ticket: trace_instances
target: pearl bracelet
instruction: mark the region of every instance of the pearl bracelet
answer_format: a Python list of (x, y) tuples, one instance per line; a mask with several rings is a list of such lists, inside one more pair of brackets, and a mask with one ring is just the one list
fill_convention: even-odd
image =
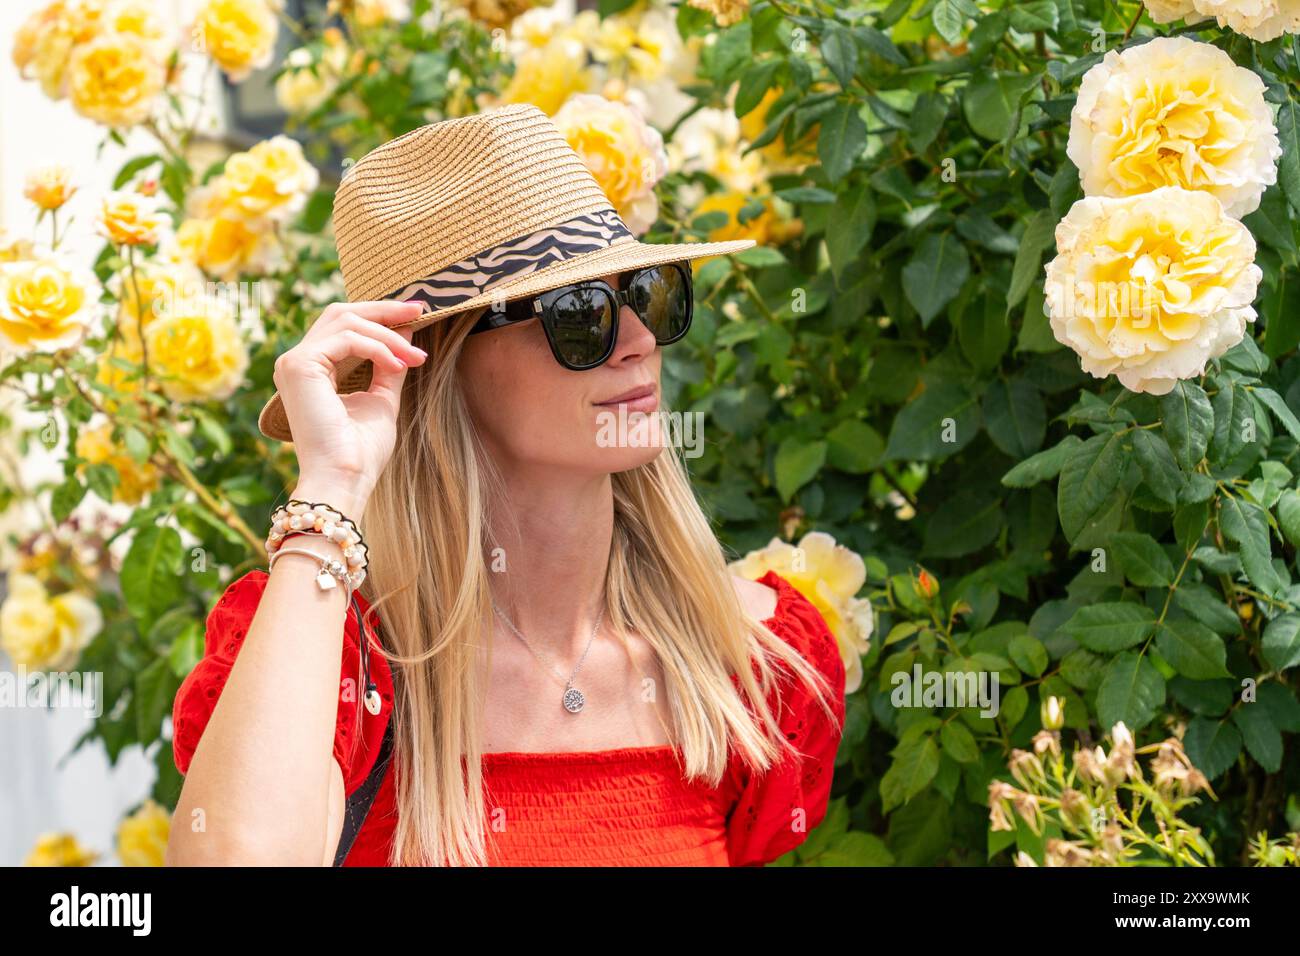
[(343, 553), (342, 565), (353, 588), (358, 587), (364, 579), (368, 558), (368, 550), (362, 537), (354, 522), (327, 504), (308, 502), (294, 499), (272, 512), (271, 527), (266, 542), (268, 558), (273, 558), (288, 537), (298, 534), (320, 535), (339, 545)]

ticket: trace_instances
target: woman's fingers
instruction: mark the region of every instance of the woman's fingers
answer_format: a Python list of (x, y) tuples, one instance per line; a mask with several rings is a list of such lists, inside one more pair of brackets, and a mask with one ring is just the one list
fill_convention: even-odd
[(334, 330), (344, 329), (351, 330), (376, 339), (384, 344), (396, 355), (401, 358), (409, 365), (420, 365), (427, 356), (423, 351), (411, 344), (409, 331), (405, 335), (380, 323), (365, 318), (353, 312), (344, 312), (332, 321), (330, 328)]

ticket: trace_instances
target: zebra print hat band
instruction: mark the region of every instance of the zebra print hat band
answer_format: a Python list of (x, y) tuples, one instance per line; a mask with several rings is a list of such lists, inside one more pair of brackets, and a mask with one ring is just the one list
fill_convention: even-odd
[(634, 238), (616, 212), (610, 208), (596, 212), (571, 218), (561, 223), (514, 238), (456, 263), (426, 278), (409, 284), (385, 297), (401, 301), (416, 300), (424, 302), (433, 310), (449, 309), (489, 292), (501, 284), (559, 262), (605, 249), (620, 241)]

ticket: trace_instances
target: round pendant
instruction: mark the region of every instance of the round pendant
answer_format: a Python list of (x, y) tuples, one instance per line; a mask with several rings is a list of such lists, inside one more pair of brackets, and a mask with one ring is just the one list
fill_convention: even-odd
[(571, 687), (565, 692), (562, 703), (565, 709), (572, 713), (576, 713), (582, 710), (585, 703), (585, 697), (578, 689)]
[(382, 706), (381, 698), (377, 690), (371, 690), (365, 695), (364, 700), (365, 706), (368, 712), (372, 715), (378, 715)]

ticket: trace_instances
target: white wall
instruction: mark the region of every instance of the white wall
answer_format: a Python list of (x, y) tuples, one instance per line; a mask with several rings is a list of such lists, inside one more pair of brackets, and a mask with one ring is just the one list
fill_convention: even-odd
[[(105, 863), (116, 863), (112, 856), (115, 827), (125, 812), (150, 793), (154, 776), (152, 765), (137, 748), (124, 754), (116, 768), (110, 767), (100, 744), (90, 745), (59, 767), (90, 720), (77, 710), (0, 709), (0, 866), (19, 864), (41, 832), (72, 831), (85, 846), (103, 853)], [(29, 14), (45, 5), (46, 0), (5, 0), (0, 5), (0, 222), (12, 234), (31, 235), (35, 208), (21, 195), (28, 168), (57, 161), (72, 168), (79, 190), (65, 210), (71, 214), (72, 225), (62, 249), (88, 267), (102, 243), (93, 233), (94, 206), (125, 159), (143, 153), (152, 142), (146, 133), (132, 133), (125, 149), (110, 143), (97, 155), (104, 129), (74, 113), (67, 101), (53, 102), (44, 96), (38, 84), (21, 80), (9, 54), (16, 31)], [(170, 18), (182, 38), (186, 0), (156, 0), (159, 11)], [(37, 459), (25, 464), (30, 475), (48, 473), (50, 462)], [(202, 61), (186, 74), (201, 81)], [(37, 239), (48, 241), (48, 222)], [(11, 667), (0, 653), (0, 667)]]

